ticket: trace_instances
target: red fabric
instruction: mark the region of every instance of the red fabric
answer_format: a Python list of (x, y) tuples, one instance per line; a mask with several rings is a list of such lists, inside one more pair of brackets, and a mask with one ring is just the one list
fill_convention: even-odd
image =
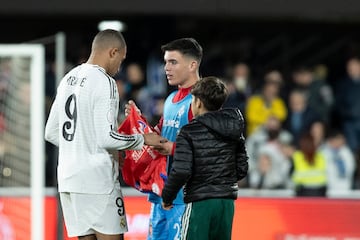
[[(129, 185), (143, 192), (153, 192), (161, 197), (162, 190), (164, 186), (164, 179), (166, 176), (166, 156), (162, 155), (145, 144), (141, 150), (125, 150), (125, 155), (126, 153), (124, 165), (121, 171), (124, 181)], [(148, 125), (147, 120), (140, 116), (137, 112), (133, 107), (130, 112), (117, 131), (122, 134), (139, 134), (154, 132), (154, 129)]]

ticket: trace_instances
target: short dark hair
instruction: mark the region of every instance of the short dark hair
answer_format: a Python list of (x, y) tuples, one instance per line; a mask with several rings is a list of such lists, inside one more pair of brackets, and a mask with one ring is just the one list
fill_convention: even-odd
[(202, 59), (203, 54), (203, 50), (199, 43), (194, 39), (192, 38), (180, 38), (182, 39), (177, 39), (161, 46), (161, 48), (163, 52), (168, 51), (178, 51), (182, 53), (184, 55), (190, 56), (194, 58), (200, 63)]
[(92, 48), (96, 48), (103, 49), (109, 47), (115, 47), (122, 48), (126, 47), (126, 43), (124, 38), (122, 34), (118, 31), (110, 29), (108, 29), (98, 32), (93, 41)]
[(196, 82), (191, 91), (192, 95), (196, 98), (200, 99), (206, 109), (210, 111), (215, 111), (220, 109), (225, 101), (228, 95), (228, 93), (227, 89), (225, 85), (220, 79), (216, 77), (211, 76), (209, 77), (205, 77)]

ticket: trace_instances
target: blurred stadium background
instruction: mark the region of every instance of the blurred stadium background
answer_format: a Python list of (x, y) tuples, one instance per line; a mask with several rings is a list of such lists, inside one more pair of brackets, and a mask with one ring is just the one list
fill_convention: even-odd
[[(249, 124), (252, 120), (248, 111), (251, 97), (266, 94), (267, 83), (278, 82), (274, 95), (284, 103), (286, 114), (280, 118), (282, 133), (273, 137), (269, 135), (275, 123), (265, 120), (258, 124), (266, 126), (263, 132), (247, 132), (248, 145), (251, 167), (248, 179), (240, 183), (239, 198), (236, 202), (233, 239), (254, 239), (259, 240), (360, 239), (360, 230), (358, 222), (360, 215), (360, 102), (359, 98), (360, 60), (360, 2), (356, 0), (338, 1), (314, 1), (254, 0), (250, 2), (232, 0), (222, 1), (218, 0), (148, 1), (144, 0), (122, 1), (109, 0), (101, 2), (78, 0), (49, 1), (41, 0), (30, 3), (23, 0), (13, 0), (0, 5), (0, 240), (59, 240), (67, 239), (57, 198), (56, 183), (56, 149), (42, 140), (44, 123), (55, 94), (57, 83), (66, 71), (87, 59), (92, 38), (98, 32), (98, 24), (105, 20), (117, 20), (124, 24), (123, 32), (128, 45), (127, 58), (120, 72), (116, 77), (123, 104), (127, 99), (135, 99), (151, 122), (155, 123), (161, 115), (163, 100), (171, 89), (167, 86), (162, 67), (160, 45), (179, 37), (195, 37), (204, 48), (204, 56), (201, 68), (201, 76), (216, 75), (226, 81), (233, 95), (227, 104), (241, 108)], [(297, 198), (290, 172), (291, 151), (297, 148), (300, 134), (310, 129), (319, 149), (324, 152), (329, 169), (333, 168), (335, 172), (329, 172), (327, 197)], [(136, 240), (145, 239), (149, 210), (146, 196), (124, 186), (129, 227), (126, 239)], [(289, 100), (293, 90), (299, 88), (306, 93), (306, 105), (313, 110), (299, 131), (291, 119), (296, 111)], [(341, 147), (352, 154), (343, 156), (349, 164), (339, 164), (333, 152)], [(275, 152), (268, 138), (275, 141), (282, 149)], [(41, 45), (40, 50), (33, 52), (29, 44)], [(353, 111), (350, 123), (345, 110)], [(346, 85), (347, 80), (355, 80), (353, 85)], [(247, 84), (238, 82), (247, 78)], [(344, 180), (347, 184), (336, 184)], [(119, 120), (125, 117), (120, 113)], [(6, 53), (13, 48), (12, 54)]]

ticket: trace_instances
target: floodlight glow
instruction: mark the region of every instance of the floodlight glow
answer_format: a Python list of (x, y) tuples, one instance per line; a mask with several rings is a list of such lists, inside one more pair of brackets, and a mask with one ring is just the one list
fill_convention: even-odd
[(123, 22), (116, 20), (112, 20), (114, 21), (103, 21), (99, 22), (98, 27), (99, 31), (102, 31), (107, 29), (111, 29), (122, 32), (123, 31), (124, 31), (126, 26), (125, 25)]

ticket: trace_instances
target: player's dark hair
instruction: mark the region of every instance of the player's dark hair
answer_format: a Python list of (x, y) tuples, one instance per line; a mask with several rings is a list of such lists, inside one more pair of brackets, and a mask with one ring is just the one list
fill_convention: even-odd
[(195, 39), (191, 38), (180, 38), (182, 39), (177, 39), (173, 41), (161, 46), (161, 48), (163, 52), (168, 51), (178, 51), (184, 55), (190, 56), (197, 60), (199, 64), (200, 63), (202, 59), (203, 53), (202, 47), (200, 45)]
[(98, 48), (115, 47), (122, 48), (126, 47), (126, 43), (124, 38), (122, 34), (118, 31), (110, 29), (105, 29), (107, 30), (100, 31), (95, 37), (93, 41), (93, 49), (95, 45)]
[(209, 77), (205, 77), (199, 80), (193, 87), (191, 91), (192, 95), (196, 98), (200, 99), (204, 106), (208, 111), (215, 111), (220, 109), (225, 101), (228, 95), (228, 92), (225, 85), (220, 79), (216, 77), (211, 76)]

